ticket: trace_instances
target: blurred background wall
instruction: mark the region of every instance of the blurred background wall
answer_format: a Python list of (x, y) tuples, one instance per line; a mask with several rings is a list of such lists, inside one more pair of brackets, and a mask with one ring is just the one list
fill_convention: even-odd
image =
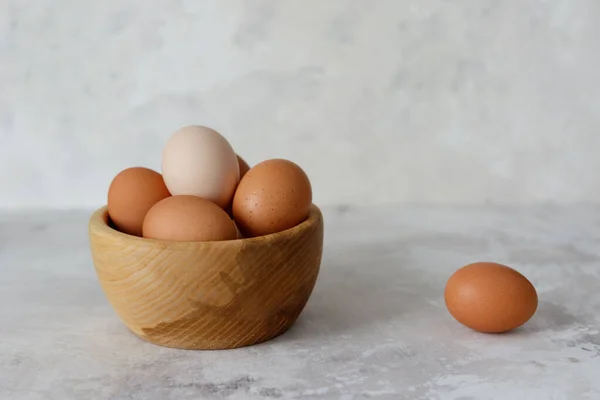
[(52, 0), (0, 0), (0, 207), (94, 207), (103, 204), (111, 178), (124, 167), (142, 165), (160, 170), (160, 152), (170, 133), (188, 124), (206, 124), (226, 135), (238, 153), (252, 163), (275, 157), (289, 158), (302, 166), (311, 177), (318, 204), (441, 203), (456, 204), (566, 202), (600, 202), (600, 2), (596, 0), (482, 0), (358, 1), (338, 0), (284, 1), (114, 0), (102, 1)]

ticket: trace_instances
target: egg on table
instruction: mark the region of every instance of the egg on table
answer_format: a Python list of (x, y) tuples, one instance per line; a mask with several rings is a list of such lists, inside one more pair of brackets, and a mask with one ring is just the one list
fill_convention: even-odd
[(526, 323), (534, 314), (538, 305), (538, 299), (536, 290), (529, 280), (519, 272), (507, 266), (491, 262), (477, 262), (463, 267), (456, 271), (447, 282), (445, 290), (445, 303), (450, 314), (460, 323), (476, 331), (487, 333), (499, 333), (512, 330)]
[(233, 199), (232, 212), (235, 221), (242, 234), (246, 237), (253, 237), (282, 231), (296, 226), (308, 217), (312, 203), (312, 189), (309, 179), (304, 171), (296, 164), (290, 161), (282, 159), (271, 159), (260, 163), (251, 168), (239, 183)]
[(147, 168), (141, 167), (132, 167), (121, 171), (111, 182), (108, 192), (107, 206), (109, 216), (112, 222), (119, 231), (132, 235), (141, 236), (143, 221), (148, 210), (159, 201), (170, 196), (170, 194), (165, 184), (162, 176), (157, 172)]

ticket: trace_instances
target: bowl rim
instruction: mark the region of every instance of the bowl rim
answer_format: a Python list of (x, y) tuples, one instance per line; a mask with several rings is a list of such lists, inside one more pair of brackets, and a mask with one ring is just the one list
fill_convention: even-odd
[(108, 206), (104, 205), (93, 212), (90, 218), (88, 226), (95, 229), (104, 235), (145, 244), (151, 244), (167, 246), (180, 245), (184, 246), (195, 245), (209, 245), (213, 246), (220, 243), (227, 244), (234, 244), (272, 243), (285, 237), (295, 236), (313, 227), (320, 221), (322, 221), (322, 213), (318, 206), (311, 204), (308, 217), (302, 222), (291, 228), (285, 230), (270, 234), (247, 238), (239, 238), (227, 240), (213, 241), (180, 241), (159, 239), (147, 238), (132, 235), (119, 231), (108, 224)]

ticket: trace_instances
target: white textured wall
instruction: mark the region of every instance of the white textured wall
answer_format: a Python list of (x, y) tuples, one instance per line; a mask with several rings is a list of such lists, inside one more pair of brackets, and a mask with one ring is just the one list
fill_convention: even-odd
[(161, 148), (171, 132), (184, 125), (195, 123), (213, 126), (228, 137), (238, 152), (252, 163), (270, 157), (288, 157), (304, 167), (312, 179), (317, 203), (444, 202), (458, 203), (600, 201), (600, 2), (596, 0), (343, 1), (279, 1), (71, 0), (0, 0), (0, 206), (95, 206), (103, 203), (110, 178), (124, 167), (139, 164), (159, 169)]

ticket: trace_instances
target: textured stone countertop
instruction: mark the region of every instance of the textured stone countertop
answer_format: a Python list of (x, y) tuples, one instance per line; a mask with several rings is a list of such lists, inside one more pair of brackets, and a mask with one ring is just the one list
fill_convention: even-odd
[[(281, 399), (296, 398), (335, 399), (512, 399), (600, 399), (600, 208), (584, 207), (456, 208), (452, 207), (416, 207), (325, 208), (326, 240), (321, 273), (310, 302), (294, 327), (279, 338), (257, 346), (229, 351), (183, 351), (158, 347), (137, 339), (120, 323), (97, 284), (86, 237), (89, 212), (36, 212), (0, 215), (0, 399), (30, 399)], [(443, 299), (444, 282), (456, 268), (476, 260), (491, 260), (509, 264), (524, 273), (537, 287), (541, 303), (535, 316), (523, 327), (506, 335), (480, 335), (457, 324), (446, 311)]]

